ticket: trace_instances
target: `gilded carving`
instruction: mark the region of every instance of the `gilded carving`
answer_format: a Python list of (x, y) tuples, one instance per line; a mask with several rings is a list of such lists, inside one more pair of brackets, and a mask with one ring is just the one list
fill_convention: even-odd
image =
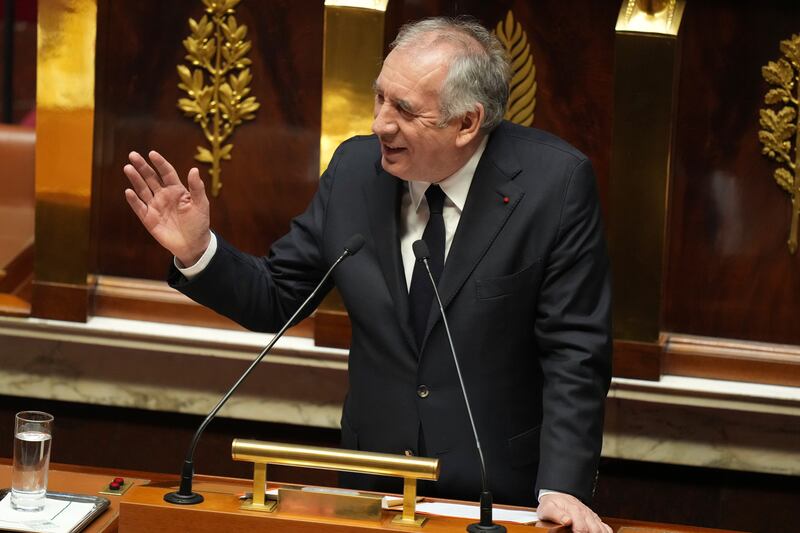
[(231, 160), (233, 143), (225, 143), (240, 123), (253, 119), (260, 105), (254, 96), (249, 96), (252, 77), (249, 67), (251, 61), (246, 57), (251, 48), (251, 41), (245, 41), (248, 26), (237, 23), (234, 10), (241, 0), (203, 0), (205, 13), (200, 20), (188, 19), (191, 35), (182, 42), (188, 54), (184, 57), (192, 66), (178, 65), (177, 70), (180, 81), (178, 87), (187, 93), (188, 98), (179, 98), (178, 106), (185, 114), (199, 124), (209, 147), (197, 146), (196, 161), (211, 164), (210, 174), (212, 178), (211, 190), (212, 196), (218, 196), (221, 186), (221, 160)]
[(515, 21), (513, 14), (509, 9), (505, 20), (498, 23), (495, 32), (498, 38), (508, 52), (511, 61), (512, 73), (508, 106), (505, 116), (506, 119), (525, 126), (529, 126), (533, 123), (537, 89), (536, 76), (536, 70), (531, 53), (527, 35), (520, 23)]
[(763, 129), (758, 132), (760, 142), (763, 146), (762, 153), (777, 161), (780, 165), (773, 174), (777, 184), (791, 196), (792, 211), (791, 224), (788, 245), (790, 253), (795, 254), (798, 246), (798, 224), (800, 216), (800, 115), (798, 111), (800, 107), (800, 33), (780, 42), (780, 49), (784, 56), (776, 61), (771, 61), (762, 68), (762, 76), (771, 87), (763, 99), (768, 106), (760, 110), (759, 124)]

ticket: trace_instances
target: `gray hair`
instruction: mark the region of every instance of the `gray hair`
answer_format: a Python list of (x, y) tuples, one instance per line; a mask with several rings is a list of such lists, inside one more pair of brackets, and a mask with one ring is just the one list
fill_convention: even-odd
[[(457, 50), (453, 57), (440, 94), (441, 127), (455, 118), (461, 117), (474, 110), (477, 103), (483, 104), (485, 114), (481, 129), (487, 133), (499, 125), (505, 115), (509, 92), (510, 67), (507, 52), (497, 38), (483, 26), (471, 18), (434, 17), (403, 25), (389, 49), (431, 45), (441, 42), (447, 42), (456, 46)], [(423, 38), (435, 34), (431, 40)]]

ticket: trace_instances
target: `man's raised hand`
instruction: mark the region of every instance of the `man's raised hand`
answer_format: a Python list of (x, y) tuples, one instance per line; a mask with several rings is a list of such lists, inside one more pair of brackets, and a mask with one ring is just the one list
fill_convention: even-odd
[(210, 225), (209, 202), (197, 168), (193, 168), (188, 172), (188, 190), (182, 183), (172, 165), (157, 152), (152, 151), (148, 154), (152, 167), (138, 152), (131, 152), (129, 156), (130, 164), (125, 165), (123, 170), (132, 187), (125, 190), (125, 197), (134, 212), (148, 231), (162, 246), (168, 250), (185, 266), (190, 266), (197, 262), (208, 246), (210, 238)]

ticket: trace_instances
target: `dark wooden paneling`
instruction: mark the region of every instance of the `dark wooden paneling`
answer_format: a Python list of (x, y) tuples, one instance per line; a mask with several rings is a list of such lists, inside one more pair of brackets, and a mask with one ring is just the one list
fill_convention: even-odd
[(800, 330), (796, 322), (800, 290), (800, 256), (789, 255), (786, 243), (790, 220), (790, 198), (776, 185), (772, 176), (775, 164), (762, 155), (758, 136), (758, 113), (768, 86), (761, 78), (761, 67), (780, 56), (778, 42), (800, 31), (800, 10), (795, 2), (733, 3), (720, 1), (688, 2), (682, 29), (684, 40), (680, 85), (677, 142), (669, 234), (670, 240), (666, 280), (665, 325), (667, 330), (701, 335), (800, 344)]
[[(12, 107), (12, 121), (17, 124), (35, 110), (36, 84), (36, 61), (37, 47), (36, 0), (10, 0), (15, 4), (15, 23), (13, 33)], [(0, 45), (0, 73), (5, 68), (4, 61), (4, 54)], [(0, 102), (5, 98), (2, 84), (0, 84)], [(0, 2), (0, 23), (4, 18), (4, 10)], [(2, 24), (0, 24), (0, 31), (2, 31)]]
[(601, 463), (598, 485), (594, 500), (596, 512), (603, 516), (622, 516), (644, 520), (764, 533), (783, 533), (797, 530), (795, 510), (800, 497), (800, 485), (795, 477), (741, 472), (630, 461), (603, 459)]
[(85, 285), (34, 281), (32, 285), (31, 312), (34, 317), (77, 322), (86, 322), (89, 303), (89, 287)]
[(321, 346), (344, 348), (349, 348), (352, 334), (352, 327), (346, 311), (330, 310), (326, 310), (318, 309), (314, 317), (314, 340), (316, 345)]
[[(110, 278), (102, 276), (97, 279), (93, 294), (91, 314), (97, 316), (208, 327), (243, 330), (244, 328), (226, 317), (196, 303), (168, 286), (165, 282), (124, 278)], [(314, 336), (314, 318), (308, 318), (287, 330), (286, 335), (310, 338)]]
[(661, 374), (663, 348), (661, 344), (627, 341), (614, 341), (613, 358), (613, 376), (659, 381)]
[[(184, 177), (191, 166), (199, 166), (205, 179), (208, 169), (193, 160), (196, 146), (204, 144), (201, 129), (176, 108), (177, 98), (185, 96), (177, 87), (176, 65), (184, 63), (185, 52), (181, 42), (189, 33), (187, 18), (200, 18), (203, 4), (198, 0), (177, 0), (167, 5), (160, 1), (114, 2), (107, 0), (98, 3), (97, 114), (93, 200), (96, 273), (163, 280), (170, 257), (147, 234), (124, 201), (123, 192), (127, 182), (121, 171), (129, 151), (160, 150)], [(212, 228), (239, 247), (253, 253), (264, 253), (271, 242), (288, 230), (288, 221), (304, 209), (316, 188), (318, 177), (323, 11), (322, 3), (267, 0), (242, 2), (237, 8), (237, 20), (249, 27), (247, 38), (252, 41), (252, 92), (261, 104), (256, 120), (239, 126), (233, 136), (233, 161), (223, 162), (221, 195), (212, 201)]]
[(663, 357), (663, 372), (667, 374), (754, 382), (799, 387), (800, 383), (800, 348), (792, 346), (768, 344), (745, 341), (733, 342), (725, 339), (671, 335), (666, 343), (668, 347)]
[[(0, 396), (0, 434), (9, 437), (0, 440), (0, 457), (11, 457), (14, 414), (22, 410), (42, 410), (52, 414), (55, 419), (52, 454), (52, 462), (178, 474), (191, 440), (203, 417), (130, 409), (104, 407), (35, 399)], [(195, 463), (197, 473), (244, 478), (252, 477), (252, 463), (236, 462), (231, 459), (231, 443), (234, 438), (242, 438), (337, 447), (339, 443), (339, 430), (334, 430), (218, 418), (209, 425), (196, 450)], [(273, 466), (270, 474), (274, 480), (335, 486), (337, 482), (336, 472)]]

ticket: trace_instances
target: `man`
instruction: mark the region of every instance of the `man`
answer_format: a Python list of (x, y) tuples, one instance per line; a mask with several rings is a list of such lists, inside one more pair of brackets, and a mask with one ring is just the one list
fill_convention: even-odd
[[(604, 399), (610, 379), (610, 296), (608, 264), (593, 173), (586, 157), (556, 137), (502, 121), (508, 95), (508, 63), (500, 43), (480, 25), (465, 20), (429, 19), (402, 28), (375, 84), (374, 135), (349, 139), (338, 148), (307, 211), (292, 221), (289, 233), (274, 244), (267, 258), (244, 254), (210, 232), (208, 201), (197, 169), (190, 169), (186, 190), (171, 165), (155, 152), (149, 154), (156, 171), (135, 151), (124, 171), (133, 186), (125, 192), (129, 204), (151, 234), (176, 257), (169, 283), (194, 299), (254, 330), (276, 331), (315, 286), (353, 233), (366, 237), (365, 249), (339, 267), (333, 276), (354, 326), (349, 368), (350, 387), (342, 415), (342, 445), (348, 448), (439, 457), (443, 469), (434, 489), (439, 496), (474, 500), (480, 492), (480, 471), (474, 441), (441, 318), (410, 245), (423, 235), (431, 250), (431, 262), (448, 316), (487, 465), (488, 482), (497, 502), (538, 506), (539, 517), (573, 525), (574, 531), (611, 531), (589, 508), (601, 445)], [(375, 481), (366, 488), (384, 488)]]

